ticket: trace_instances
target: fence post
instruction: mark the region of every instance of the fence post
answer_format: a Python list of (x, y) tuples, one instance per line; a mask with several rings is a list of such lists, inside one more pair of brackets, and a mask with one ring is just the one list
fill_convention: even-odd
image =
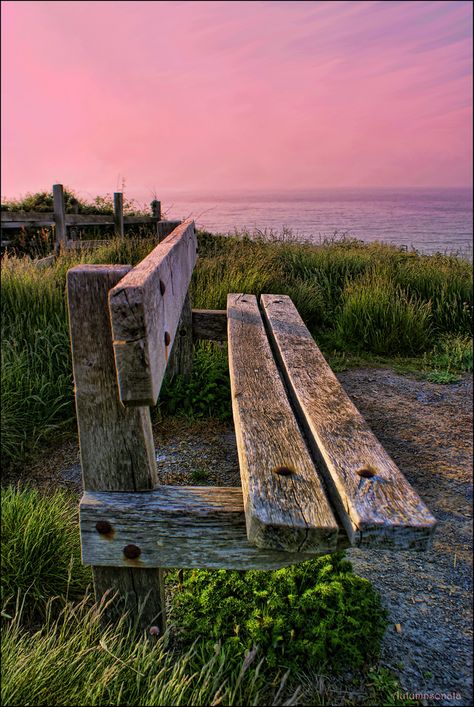
[(151, 203), (152, 216), (157, 219), (161, 221), (161, 203), (160, 201), (155, 199)]
[[(121, 265), (81, 265), (69, 270), (67, 278), (69, 317), (83, 484), (84, 490), (121, 491), (145, 491), (157, 486), (156, 462), (149, 407), (126, 407), (120, 402), (116, 376), (108, 302), (108, 293), (132, 267)], [(123, 551), (130, 567), (92, 567), (96, 599), (100, 600), (108, 589), (119, 594), (108, 609), (107, 618), (115, 619), (125, 610), (129, 610), (132, 623), (139, 617), (139, 624), (143, 629), (158, 626), (162, 633), (166, 622), (164, 596), (163, 573), (162, 569), (145, 569), (140, 567), (135, 546), (126, 546)], [(114, 531), (105, 517), (95, 530), (106, 539), (107, 533)]]
[(123, 193), (114, 193), (114, 213), (115, 235), (124, 238), (124, 230), (123, 207)]
[(53, 187), (53, 203), (55, 227), (55, 253), (58, 254), (60, 250), (60, 245), (67, 246), (67, 236), (64, 199), (63, 185), (59, 184), (55, 184)]

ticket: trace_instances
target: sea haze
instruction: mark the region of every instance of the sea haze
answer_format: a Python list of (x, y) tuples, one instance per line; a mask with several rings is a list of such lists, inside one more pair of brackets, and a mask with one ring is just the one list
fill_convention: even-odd
[(217, 233), (231, 233), (245, 229), (252, 233), (256, 231), (272, 232), (279, 237), (285, 229), (290, 229), (297, 239), (318, 243), (325, 238), (344, 234), (367, 242), (381, 241), (428, 253), (456, 253), (472, 259), (473, 219), (473, 188), (395, 188), (357, 189), (341, 188), (292, 191), (244, 191), (203, 193), (191, 192), (165, 192), (157, 195), (162, 201), (162, 211), (170, 218), (194, 218), (198, 227)]

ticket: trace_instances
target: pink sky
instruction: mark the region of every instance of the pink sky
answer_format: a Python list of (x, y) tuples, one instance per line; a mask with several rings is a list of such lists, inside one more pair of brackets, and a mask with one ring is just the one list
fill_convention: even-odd
[(456, 186), (472, 184), (472, 6), (470, 2), (387, 2), (162, 2), (35, 2), (2, 1), (2, 194), (9, 197), (49, 188), (57, 181), (89, 195), (117, 190), (125, 178), (127, 195), (148, 200), (154, 190), (159, 197), (169, 190), (285, 189), (350, 186)]

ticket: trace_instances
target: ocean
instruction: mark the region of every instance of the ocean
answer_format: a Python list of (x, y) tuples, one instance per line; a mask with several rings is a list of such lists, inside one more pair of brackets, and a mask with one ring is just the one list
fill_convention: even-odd
[(319, 243), (326, 238), (340, 237), (344, 235), (367, 242), (380, 241), (429, 254), (437, 252), (461, 255), (472, 260), (473, 246), (473, 193), (471, 188), (350, 189), (349, 188), (293, 191), (247, 191), (194, 193), (190, 192), (166, 192), (158, 195), (162, 202), (162, 211), (171, 219), (193, 218), (199, 228), (216, 233), (233, 233), (245, 230), (252, 234), (264, 233), (287, 238), (289, 230), (295, 240)]

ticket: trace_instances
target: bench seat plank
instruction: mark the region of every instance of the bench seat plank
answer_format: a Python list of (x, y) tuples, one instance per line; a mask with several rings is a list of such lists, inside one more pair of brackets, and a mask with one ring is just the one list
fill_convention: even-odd
[(112, 325), (114, 350), (120, 398), (125, 405), (151, 406), (156, 403), (172, 347), (197, 256), (197, 242), (193, 221), (184, 221), (143, 260), (126, 275), (109, 293), (109, 306)]
[(229, 294), (227, 301), (229, 361), (233, 410), (248, 536), (249, 541), (258, 547), (297, 552), (336, 550), (337, 524), (310, 455), (296, 421), (273, 358), (255, 295)]
[(398, 549), (427, 549), (436, 524), (436, 520), (381, 445), (343, 389), (328, 365), (289, 297), (281, 295), (261, 295), (262, 309), (280, 366), (287, 383), (289, 391), (314, 455), (319, 464), (331, 498), (352, 544), (363, 547), (382, 546)]

